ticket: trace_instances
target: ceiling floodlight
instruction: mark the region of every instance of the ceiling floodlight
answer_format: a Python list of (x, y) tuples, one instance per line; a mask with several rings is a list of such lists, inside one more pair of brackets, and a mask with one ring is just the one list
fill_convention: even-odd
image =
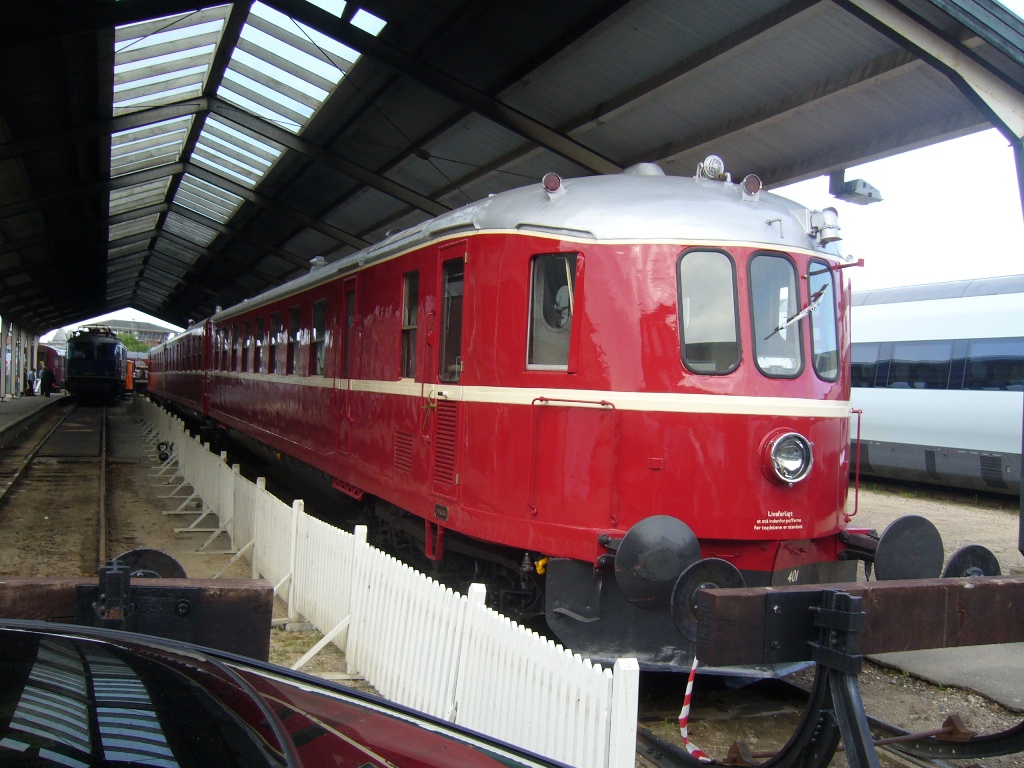
[(881, 201), (882, 197), (877, 189), (862, 179), (858, 179), (851, 181), (845, 181), (845, 171), (841, 171), (830, 174), (829, 193), (838, 199), (860, 205), (865, 205)]
[(727, 180), (724, 163), (721, 157), (711, 154), (705, 160), (698, 165), (696, 177), (717, 180)]

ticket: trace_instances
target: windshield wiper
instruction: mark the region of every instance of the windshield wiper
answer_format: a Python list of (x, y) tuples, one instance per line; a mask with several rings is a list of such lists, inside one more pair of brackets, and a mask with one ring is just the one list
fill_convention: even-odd
[(827, 284), (811, 295), (809, 304), (805, 308), (786, 320), (786, 322), (777, 327), (764, 339), (766, 341), (773, 336), (804, 317), (809, 315), (817, 309), (829, 285)]

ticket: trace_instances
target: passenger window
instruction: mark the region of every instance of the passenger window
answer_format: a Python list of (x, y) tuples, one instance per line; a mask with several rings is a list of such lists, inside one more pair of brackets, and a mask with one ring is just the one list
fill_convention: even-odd
[(833, 274), (827, 263), (813, 259), (809, 264), (808, 276), (809, 302), (817, 308), (810, 313), (812, 339), (813, 367), (819, 378), (828, 381), (835, 381), (839, 374), (839, 366), (836, 295)]
[(253, 369), (254, 373), (260, 373), (262, 364), (262, 349), (264, 341), (264, 318), (257, 318), (256, 323), (256, 335), (253, 354)]
[(801, 347), (801, 323), (794, 319), (800, 310), (796, 279), (796, 273), (793, 263), (786, 257), (759, 253), (751, 260), (749, 271), (750, 281), (751, 311), (753, 316), (755, 359), (758, 369), (767, 376), (775, 378), (790, 378), (798, 376), (803, 366)]
[(462, 369), (461, 349), (464, 281), (464, 259), (461, 257), (444, 262), (442, 268), (443, 294), (440, 348), (439, 380), (446, 382), (458, 382)]
[(295, 363), (297, 347), (300, 341), (301, 325), (301, 309), (298, 305), (290, 308), (289, 313), (289, 325), (287, 337), (285, 338), (287, 359), (286, 364), (286, 373), (290, 375), (296, 373)]
[(894, 343), (888, 380), (888, 388), (943, 389), (948, 388), (952, 351), (952, 341), (911, 341)]
[(403, 289), (401, 369), (401, 376), (405, 378), (411, 378), (415, 376), (415, 366), (418, 302), (418, 272), (409, 272), (404, 275), (403, 282)]
[(968, 347), (968, 356), (963, 388), (972, 390), (1021, 391), (1024, 387), (1024, 338), (972, 339)]
[(532, 269), (527, 365), (532, 368), (562, 370), (568, 370), (571, 332), (575, 301), (575, 278), (578, 253), (564, 254), (544, 254), (533, 257)]
[(282, 340), (283, 328), (281, 324), (281, 316), (279, 312), (274, 312), (271, 316), (270, 332), (271, 336), (271, 347), (268, 358), (268, 372), (273, 374), (278, 370), (279, 364), (280, 349)]
[(878, 368), (878, 359), (880, 344), (876, 342), (870, 343), (856, 343), (852, 345), (852, 375), (851, 386), (856, 387), (869, 388), (874, 387)]
[(243, 325), (243, 335), (241, 351), (241, 372), (249, 372), (248, 362), (249, 354), (249, 349), (251, 345), (251, 329), (250, 324), (247, 320)]
[(735, 270), (731, 258), (721, 252), (705, 251), (691, 251), (683, 254), (678, 263), (679, 326), (682, 361), (689, 370), (701, 374), (724, 374), (735, 370), (740, 362), (741, 351), (738, 328)]
[(324, 358), (326, 323), (326, 299), (313, 302), (313, 320), (310, 357), (310, 374), (320, 376), (324, 375)]
[(239, 348), (242, 342), (239, 333), (239, 326), (236, 324), (232, 326), (231, 337), (232, 345), (230, 371), (238, 371), (239, 352)]

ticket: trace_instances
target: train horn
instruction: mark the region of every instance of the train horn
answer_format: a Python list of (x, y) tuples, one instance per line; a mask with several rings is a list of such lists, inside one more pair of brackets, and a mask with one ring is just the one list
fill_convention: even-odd
[(669, 609), (677, 580), (688, 567), (700, 560), (700, 547), (697, 537), (688, 525), (676, 518), (664, 515), (657, 515), (643, 519), (631, 527), (620, 542), (616, 552), (614, 569), (617, 583), (623, 593), (634, 605), (647, 610), (657, 611)]

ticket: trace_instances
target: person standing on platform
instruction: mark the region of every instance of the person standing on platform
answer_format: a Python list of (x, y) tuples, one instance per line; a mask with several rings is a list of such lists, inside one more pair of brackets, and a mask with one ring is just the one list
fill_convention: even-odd
[(36, 374), (33, 369), (29, 368), (26, 374), (26, 382), (24, 392), (25, 395), (30, 396), (34, 395), (35, 382), (36, 378)]
[(52, 388), (55, 381), (55, 375), (52, 369), (48, 366), (43, 368), (40, 374), (40, 383), (41, 394), (48, 398), (50, 397)]

